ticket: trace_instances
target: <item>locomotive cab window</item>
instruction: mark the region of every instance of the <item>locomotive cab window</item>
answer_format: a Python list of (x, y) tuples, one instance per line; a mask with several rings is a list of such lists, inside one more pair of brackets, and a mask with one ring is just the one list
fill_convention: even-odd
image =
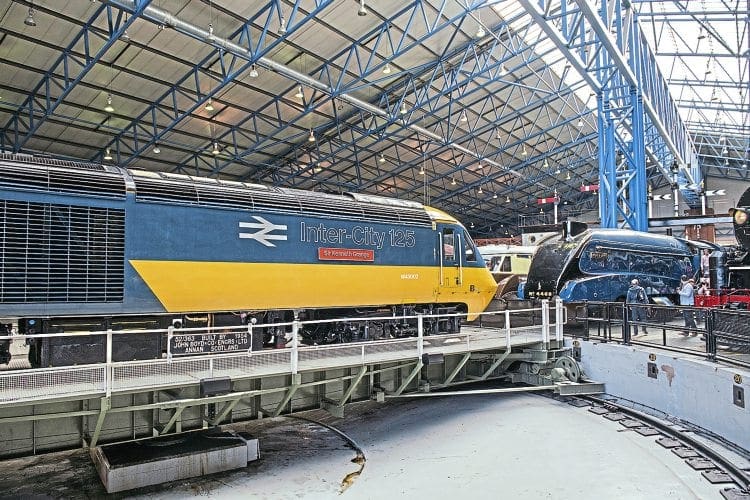
[(445, 229), (442, 236), (443, 244), (443, 253), (445, 261), (455, 261), (455, 234), (454, 230), (450, 229)]
[(477, 256), (476, 258), (477, 252), (474, 243), (468, 233), (464, 233), (464, 253), (466, 262), (477, 262)]

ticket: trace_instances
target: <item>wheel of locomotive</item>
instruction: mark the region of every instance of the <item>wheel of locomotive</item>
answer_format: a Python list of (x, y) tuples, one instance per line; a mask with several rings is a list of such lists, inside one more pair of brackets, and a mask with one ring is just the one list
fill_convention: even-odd
[(566, 376), (570, 381), (574, 382), (578, 382), (581, 377), (581, 370), (578, 362), (569, 356), (562, 356), (555, 361), (555, 368), (560, 368), (564, 370)]

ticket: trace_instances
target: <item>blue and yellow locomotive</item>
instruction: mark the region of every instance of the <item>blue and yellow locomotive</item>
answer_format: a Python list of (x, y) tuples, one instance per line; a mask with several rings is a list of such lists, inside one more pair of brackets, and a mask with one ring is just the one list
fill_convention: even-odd
[[(17, 322), (20, 333), (57, 333), (69, 331), (239, 324), (250, 321), (265, 324), (291, 320), (348, 317), (402, 316), (409, 313), (468, 313), (470, 319), (486, 308), (497, 287), (464, 227), (450, 215), (417, 203), (355, 193), (336, 195), (175, 174), (128, 170), (112, 166), (74, 163), (17, 155), (0, 156), (0, 246), (0, 317)], [(101, 343), (82, 345), (73, 341), (85, 336), (33, 340), (30, 356), (34, 367), (90, 362), (103, 359)], [(122, 334), (114, 353), (114, 360), (160, 358), (163, 340)], [(332, 323), (330, 327), (300, 332), (311, 342), (337, 342), (378, 336)], [(380, 324), (380, 336), (413, 334), (413, 326), (395, 319), (391, 324)], [(445, 322), (433, 332), (457, 329), (457, 322)]]

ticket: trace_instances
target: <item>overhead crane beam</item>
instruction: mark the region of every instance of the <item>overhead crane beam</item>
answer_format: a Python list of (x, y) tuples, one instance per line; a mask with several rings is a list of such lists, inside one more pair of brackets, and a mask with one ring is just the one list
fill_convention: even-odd
[(647, 231), (646, 155), (653, 159), (663, 176), (673, 182), (678, 180), (671, 170), (673, 163), (679, 167), (679, 177), (684, 179), (683, 186), (696, 191), (700, 190), (701, 174), (696, 154), (689, 135), (669, 94), (666, 82), (658, 70), (655, 59), (639, 29), (628, 0), (607, 0), (600, 3), (598, 12), (588, 0), (519, 0), (523, 7), (565, 55), (580, 74), (597, 93), (599, 129), (600, 165), (600, 217), (602, 227), (629, 227), (636, 230)]

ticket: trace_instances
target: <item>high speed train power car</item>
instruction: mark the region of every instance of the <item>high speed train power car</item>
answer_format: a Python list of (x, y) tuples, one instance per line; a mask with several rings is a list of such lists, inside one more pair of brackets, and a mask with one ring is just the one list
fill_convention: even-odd
[[(483, 310), (495, 293), (496, 285), (465, 228), (449, 214), (412, 202), (354, 193), (337, 195), (174, 174), (122, 169), (114, 166), (84, 164), (18, 155), (1, 155), (0, 160), (0, 317), (17, 323), (20, 334), (53, 333), (175, 326), (227, 326), (249, 321), (265, 324), (298, 319), (392, 316), (393, 322), (351, 327), (336, 323), (299, 332), (312, 343), (337, 342), (371, 337), (413, 334), (414, 325), (396, 318), (411, 313), (468, 313), (470, 319)], [(30, 356), (33, 366), (65, 365), (103, 360), (103, 344), (88, 337), (61, 337), (32, 340)], [(160, 358), (164, 340), (129, 334), (118, 336), (114, 360)], [(430, 326), (435, 332), (457, 329), (459, 323), (450, 321)], [(1, 357), (8, 358), (7, 347), (0, 344)]]

